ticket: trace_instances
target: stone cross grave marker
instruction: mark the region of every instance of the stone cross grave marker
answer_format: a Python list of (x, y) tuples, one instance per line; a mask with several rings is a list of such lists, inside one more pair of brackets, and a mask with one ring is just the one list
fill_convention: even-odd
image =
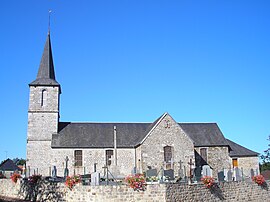
[(209, 165), (206, 165), (202, 166), (202, 175), (205, 176), (211, 176), (212, 178), (212, 170)]

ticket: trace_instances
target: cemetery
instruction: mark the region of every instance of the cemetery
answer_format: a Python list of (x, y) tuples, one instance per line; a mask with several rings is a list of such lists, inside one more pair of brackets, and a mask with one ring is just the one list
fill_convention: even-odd
[[(29, 177), (26, 171), (16, 183), (10, 179), (0, 179), (0, 196), (8, 197), (33, 201), (41, 201), (45, 200), (54, 201), (65, 201), (69, 202), (74, 201), (118, 201), (122, 200), (131, 201), (135, 201), (139, 200), (146, 201), (234, 201), (258, 201), (258, 196), (262, 200), (268, 200), (270, 196), (270, 192), (268, 187), (269, 181), (265, 181), (259, 182), (254, 179), (258, 176), (258, 171), (250, 170), (250, 176), (244, 176), (242, 170), (237, 168), (230, 170), (220, 170), (217, 178), (212, 177), (213, 170), (207, 165), (200, 168), (190, 168), (191, 176), (181, 175), (183, 178), (175, 178), (173, 169), (166, 170), (148, 169), (144, 174), (140, 175), (144, 182), (144, 189), (139, 189), (130, 185), (126, 178), (119, 179), (113, 176), (108, 167), (104, 166), (104, 173), (95, 172), (83, 175), (65, 176), (57, 176), (57, 168), (53, 166), (51, 176), (43, 176), (36, 174)], [(214, 181), (210, 186), (206, 186), (202, 179), (211, 177)], [(75, 184), (68, 183), (72, 177)], [(179, 170), (180, 173), (185, 173), (184, 168)], [(67, 168), (66, 175), (70, 172)], [(136, 176), (136, 173), (131, 176)]]

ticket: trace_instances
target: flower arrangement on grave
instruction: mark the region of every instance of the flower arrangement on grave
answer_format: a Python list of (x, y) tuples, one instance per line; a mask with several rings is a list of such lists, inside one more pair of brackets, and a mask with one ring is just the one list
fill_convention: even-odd
[(208, 187), (206, 188), (211, 188), (214, 184), (214, 178), (210, 176), (205, 176), (201, 178), (202, 183), (206, 185)]
[(81, 178), (80, 175), (76, 175), (72, 176), (67, 176), (65, 183), (66, 187), (67, 186), (71, 191), (75, 185), (81, 182)]
[(265, 183), (265, 179), (264, 179), (263, 175), (255, 175), (257, 176), (253, 176), (252, 179), (253, 181), (259, 185), (263, 185)]
[(125, 178), (125, 180), (128, 185), (129, 186), (135, 190), (133, 191), (142, 191), (146, 190), (146, 182), (145, 178), (143, 174), (136, 174), (134, 175), (130, 175)]
[(13, 182), (16, 183), (17, 183), (18, 179), (22, 177), (21, 176), (20, 174), (15, 172), (16, 173), (13, 173), (11, 177), (10, 177)]
[(148, 182), (156, 182), (160, 179), (156, 176), (150, 176), (152, 177), (147, 177), (146, 180)]

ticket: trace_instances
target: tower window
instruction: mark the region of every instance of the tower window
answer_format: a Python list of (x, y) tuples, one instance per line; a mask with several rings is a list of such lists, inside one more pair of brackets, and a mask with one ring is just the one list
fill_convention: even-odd
[(47, 96), (47, 92), (46, 89), (43, 89), (41, 93), (41, 106), (45, 106), (46, 102), (45, 104)]
[(106, 150), (106, 165), (109, 166), (110, 166), (112, 162), (113, 150)]
[(75, 162), (75, 166), (82, 166), (82, 150), (75, 150), (74, 152)]

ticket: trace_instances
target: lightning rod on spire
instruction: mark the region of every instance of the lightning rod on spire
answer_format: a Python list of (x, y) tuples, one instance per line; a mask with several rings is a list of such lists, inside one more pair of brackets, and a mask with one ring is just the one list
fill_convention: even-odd
[(48, 12), (49, 16), (47, 17), (49, 17), (48, 24), (48, 34), (50, 34), (50, 18), (52, 10), (50, 9)]

